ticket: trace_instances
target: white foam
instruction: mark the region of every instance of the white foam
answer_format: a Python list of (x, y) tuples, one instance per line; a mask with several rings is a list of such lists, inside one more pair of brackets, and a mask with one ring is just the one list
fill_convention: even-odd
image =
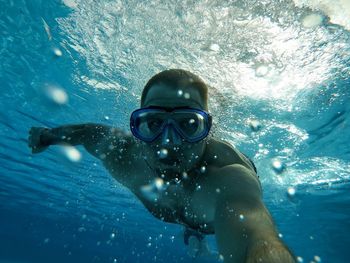
[(316, 14), (311, 14), (304, 17), (302, 21), (303, 26), (308, 28), (315, 27), (321, 25), (321, 24), (323, 20), (323, 16), (319, 15), (321, 14), (314, 13)]
[(78, 4), (76, 0), (63, 0), (63, 2), (66, 6), (70, 8), (75, 9), (78, 7)]
[[(102, 2), (98, 8), (90, 1), (79, 1), (79, 12), (72, 12), (68, 18), (59, 18), (58, 22), (62, 31), (69, 39), (70, 48), (76, 50), (86, 63), (93, 78), (79, 75), (79, 79), (94, 88), (105, 89), (115, 89), (122, 92), (125, 87), (118, 82), (116, 73), (126, 80), (131, 94), (130, 100), (136, 100), (142, 86), (154, 73), (166, 68), (181, 68), (188, 69), (202, 77), (209, 85), (217, 88), (229, 100), (231, 96), (236, 98), (247, 97), (271, 102), (271, 107), (281, 110), (288, 110), (300, 93), (324, 84), (343, 68), (343, 62), (338, 59), (340, 53), (344, 60), (348, 59), (347, 44), (341, 39), (335, 39), (329, 31), (321, 26), (317, 27), (325, 14), (331, 16), (331, 22), (337, 23), (335, 17), (343, 18), (342, 26), (350, 23), (347, 0), (330, 1), (294, 0), (299, 7), (314, 7), (312, 12), (303, 17), (305, 26), (316, 26), (314, 32), (300, 30), (298, 19), (299, 10), (293, 7), (286, 7), (278, 2), (272, 3), (271, 16), (277, 16), (282, 9), (286, 17), (284, 21), (292, 20), (283, 26), (269, 17), (255, 12), (254, 3), (250, 10), (246, 10), (247, 18), (239, 21), (235, 20), (236, 9), (219, 3), (214, 10), (200, 2), (186, 2), (182, 7), (179, 16), (175, 4), (171, 4), (158, 13), (152, 8), (160, 3), (154, 0), (140, 4), (138, 9), (132, 10), (123, 2)], [(178, 95), (187, 98), (181, 91)], [(187, 13), (183, 10), (195, 10)], [(181, 26), (185, 23), (186, 27)]]
[(295, 4), (298, 6), (306, 6), (311, 8), (311, 9), (324, 11), (323, 12), (330, 18), (330, 22), (336, 24), (343, 26), (348, 30), (350, 30), (350, 1), (348, 0), (321, 0), (323, 1), (317, 0), (294, 0)]

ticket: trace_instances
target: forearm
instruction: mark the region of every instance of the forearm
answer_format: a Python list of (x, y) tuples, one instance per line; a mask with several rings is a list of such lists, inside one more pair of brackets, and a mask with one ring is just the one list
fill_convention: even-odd
[[(278, 237), (274, 229), (269, 226), (269, 224), (265, 224), (261, 222), (256, 223), (257, 228), (253, 229), (249, 226), (245, 225), (243, 221), (239, 227), (236, 223), (238, 220), (233, 220), (231, 218), (230, 222), (226, 224), (224, 229), (217, 229), (217, 236), (220, 253), (224, 256), (224, 263), (295, 263), (295, 259), (290, 251)], [(262, 228), (258, 226), (262, 224)], [(246, 220), (248, 216), (243, 219)]]
[(40, 141), (43, 146), (46, 146), (58, 144), (83, 145), (91, 144), (95, 144), (99, 141), (102, 136), (106, 136), (110, 130), (107, 126), (96, 124), (80, 124), (76, 125), (68, 125), (50, 129), (45, 129), (40, 136)]
[(220, 253), (224, 256), (224, 263), (295, 263), (292, 254), (279, 238), (271, 217), (261, 201), (241, 200), (243, 203), (235, 203), (234, 201), (225, 205), (223, 201), (218, 208), (215, 224), (215, 229)]
[(247, 251), (245, 263), (282, 263), (280, 262), (287, 263), (294, 263), (296, 262), (292, 254), (289, 250), (279, 239), (275, 238), (261, 238), (263, 239), (255, 240), (248, 246)]

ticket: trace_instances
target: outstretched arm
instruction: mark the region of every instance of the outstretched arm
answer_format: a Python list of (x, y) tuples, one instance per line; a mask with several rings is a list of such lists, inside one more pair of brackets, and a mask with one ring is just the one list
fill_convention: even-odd
[(58, 144), (79, 145), (83, 145), (89, 153), (99, 158), (101, 154), (105, 153), (108, 147), (112, 145), (114, 141), (122, 140), (125, 135), (120, 130), (104, 125), (88, 123), (89, 124), (68, 125), (50, 129), (48, 128), (36, 127), (32, 127), (29, 133), (28, 145), (32, 148), (32, 153), (38, 153), (44, 151), (49, 146)]
[(220, 253), (223, 255), (225, 263), (239, 263), (243, 262), (248, 263), (296, 263), (292, 254), (279, 238), (270, 214), (264, 205), (261, 199), (261, 191), (259, 183), (253, 172), (240, 165), (230, 165), (220, 170), (220, 174), (217, 183), (222, 190), (218, 196), (215, 217), (215, 231)]

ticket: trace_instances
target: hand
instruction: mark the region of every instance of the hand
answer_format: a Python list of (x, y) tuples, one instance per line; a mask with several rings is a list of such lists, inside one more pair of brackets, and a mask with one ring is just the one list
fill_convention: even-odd
[(43, 132), (46, 132), (50, 129), (39, 127), (32, 127), (29, 132), (28, 142), (28, 146), (32, 149), (32, 153), (39, 153), (45, 150), (49, 146), (47, 145), (43, 145), (42, 140), (41, 142), (41, 137), (43, 134)]

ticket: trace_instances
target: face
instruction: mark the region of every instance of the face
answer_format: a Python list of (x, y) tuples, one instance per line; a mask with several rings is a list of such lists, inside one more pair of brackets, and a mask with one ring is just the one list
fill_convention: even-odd
[[(146, 154), (148, 163), (153, 168), (159, 169), (166, 174), (181, 174), (190, 170), (198, 164), (204, 152), (205, 146), (205, 140), (194, 143), (190, 143), (183, 140), (176, 130), (170, 126), (171, 127), (166, 127), (162, 134), (153, 143), (144, 143), (145, 154)], [(153, 106), (175, 109), (179, 107), (188, 107), (205, 110), (205, 102), (196, 88), (189, 86), (183, 88), (177, 88), (166, 86), (163, 84), (156, 84), (149, 89), (144, 102), (143, 108)]]

